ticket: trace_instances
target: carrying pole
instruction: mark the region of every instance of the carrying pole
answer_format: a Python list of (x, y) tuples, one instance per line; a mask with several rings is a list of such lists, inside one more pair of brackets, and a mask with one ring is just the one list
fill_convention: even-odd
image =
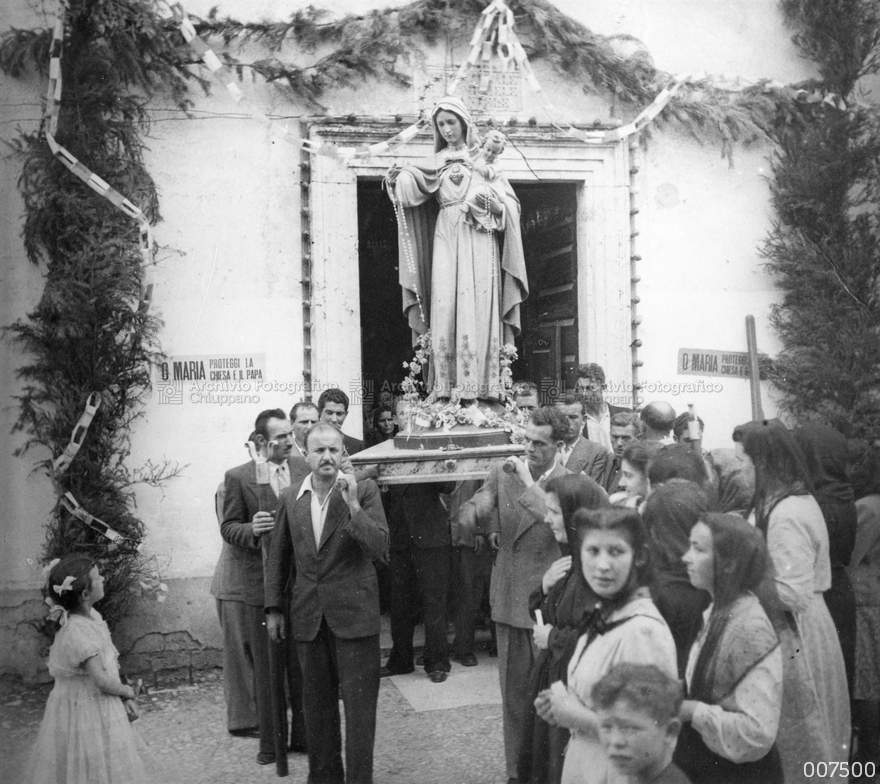
[(748, 315), (746, 320), (747, 345), (749, 365), (749, 376), (751, 396), (752, 420), (759, 421), (764, 419), (763, 410), (761, 400), (760, 378), (757, 347), (755, 321), (754, 316)]

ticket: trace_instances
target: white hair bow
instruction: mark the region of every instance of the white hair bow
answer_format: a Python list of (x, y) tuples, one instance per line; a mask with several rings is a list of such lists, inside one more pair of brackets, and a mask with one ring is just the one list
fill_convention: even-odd
[(61, 605), (55, 602), (51, 597), (46, 597), (45, 602), (50, 609), (47, 619), (56, 623), (60, 626), (65, 626), (68, 620), (69, 615), (67, 610)]

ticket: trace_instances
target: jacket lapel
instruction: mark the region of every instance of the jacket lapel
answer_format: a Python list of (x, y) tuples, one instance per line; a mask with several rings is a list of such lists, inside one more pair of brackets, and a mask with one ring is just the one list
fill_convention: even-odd
[[(531, 503), (538, 501), (529, 487), (517, 500), (517, 508), (519, 516), (518, 526), (515, 539), (519, 539), (531, 526), (537, 523), (543, 525), (543, 513), (538, 514), (538, 509)], [(548, 480), (563, 474), (571, 473), (558, 462), (549, 476)], [(523, 503), (522, 495), (529, 494), (529, 504)], [(511, 473), (511, 477), (516, 476)]]
[(582, 435), (573, 449), (565, 466), (570, 472), (575, 473), (582, 471), (585, 467), (585, 462), (586, 440)]
[[(311, 521), (311, 493), (306, 493), (302, 496), (294, 501), (294, 521), (300, 532), (305, 542), (310, 554), (316, 555), (317, 551), (314, 534)], [(300, 492), (297, 488), (296, 493)]]
[(322, 532), (320, 543), (317, 549), (320, 550), (326, 543), (329, 538), (342, 521), (345, 519), (348, 512), (348, 507), (341, 495), (334, 487), (331, 491), (328, 506), (327, 512)]

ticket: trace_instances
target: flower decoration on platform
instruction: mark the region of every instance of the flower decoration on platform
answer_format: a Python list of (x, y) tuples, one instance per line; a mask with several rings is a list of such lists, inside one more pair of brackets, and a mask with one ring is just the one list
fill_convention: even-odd
[(500, 429), (509, 432), (511, 443), (522, 443), (525, 420), (513, 403), (511, 363), (517, 358), (516, 348), (511, 344), (505, 344), (499, 351), (503, 411), (479, 401), (463, 404), (463, 390), (459, 387), (452, 387), (449, 399), (437, 400), (433, 394), (423, 401), (420, 397), (420, 391), (426, 385), (417, 378), (432, 355), (430, 331), (418, 337), (415, 357), (402, 365), (409, 371), (401, 385), (404, 392), (404, 400), (409, 404), (408, 422), (401, 426), (403, 430), (421, 429), (426, 430), (441, 429), (448, 432), (457, 426), (473, 426), (484, 428)]
[(418, 406), (420, 398), (420, 390), (424, 388), (424, 381), (418, 380), (417, 376), (422, 373), (432, 354), (431, 341), (431, 332), (429, 330), (419, 336), (416, 343), (416, 352), (413, 359), (403, 363), (403, 367), (409, 372), (400, 385), (404, 393), (404, 400), (413, 406)]
[(513, 379), (511, 366), (518, 356), (517, 348), (513, 344), (507, 343), (501, 347), (499, 354), (501, 371), (500, 376), (502, 386), (508, 399), (512, 399)]

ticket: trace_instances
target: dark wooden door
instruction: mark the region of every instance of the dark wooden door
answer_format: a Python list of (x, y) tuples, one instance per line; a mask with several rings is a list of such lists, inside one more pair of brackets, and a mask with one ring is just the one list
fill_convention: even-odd
[(574, 386), (578, 355), (576, 190), (573, 184), (519, 185), (515, 189), (522, 203), (522, 232), (530, 294), (522, 312), (523, 332), (517, 343), (519, 358), (514, 368), (515, 380), (525, 379), (539, 384), (543, 403), (553, 402), (549, 399)]

